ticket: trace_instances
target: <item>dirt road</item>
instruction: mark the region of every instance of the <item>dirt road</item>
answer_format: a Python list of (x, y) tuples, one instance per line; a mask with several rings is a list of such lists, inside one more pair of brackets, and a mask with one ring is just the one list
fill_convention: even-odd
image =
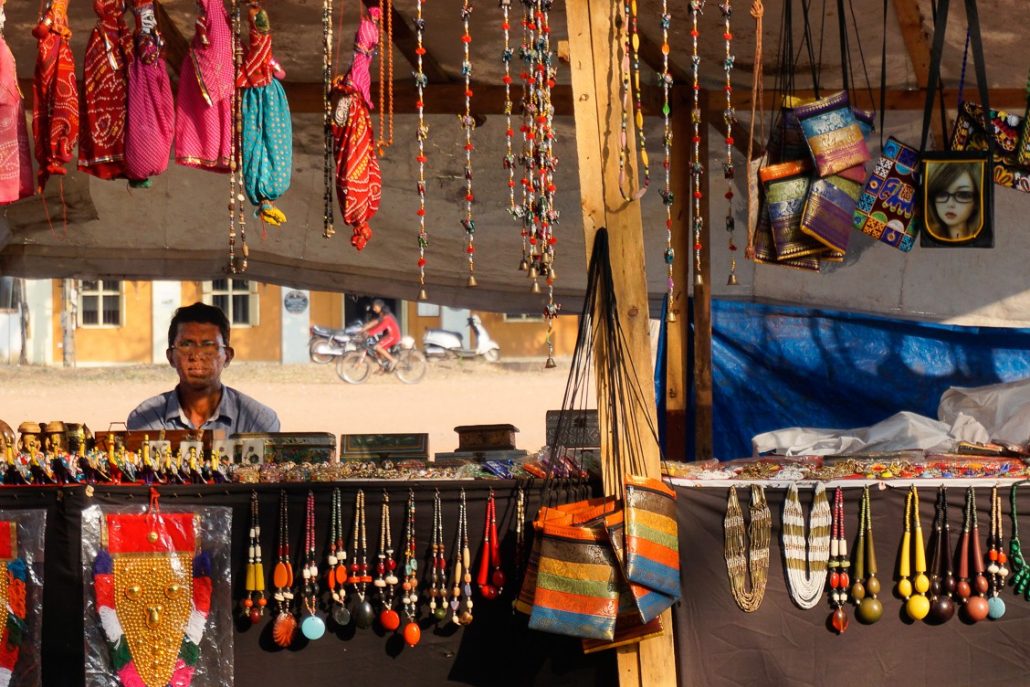
[[(519, 428), (518, 447), (533, 451), (545, 443), (545, 410), (560, 408), (569, 368), (567, 360), (552, 370), (544, 370), (542, 362), (516, 366), (493, 366), (482, 363), (432, 363), (424, 381), (412, 386), (401, 384), (394, 376), (374, 375), (364, 385), (352, 386), (339, 380), (332, 367), (312, 364), (287, 366), (259, 363), (232, 363), (225, 372), (222, 381), (276, 409), (284, 431), (328, 431), (334, 433), (429, 432), (431, 452), (453, 451), (458, 443), (452, 428), (459, 425), (509, 423)], [(0, 418), (15, 428), (23, 420), (60, 420), (85, 422), (94, 430), (107, 428), (111, 422), (123, 422), (131, 410), (144, 399), (172, 388), (177, 381), (173, 368), (160, 366), (72, 369), (12, 366), (0, 368)]]

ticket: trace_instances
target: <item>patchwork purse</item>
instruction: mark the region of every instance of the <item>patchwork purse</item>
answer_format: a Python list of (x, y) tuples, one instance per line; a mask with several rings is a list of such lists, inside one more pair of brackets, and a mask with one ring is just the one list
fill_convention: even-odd
[(911, 251), (919, 227), (918, 212), (920, 205), (917, 196), (918, 181), (916, 176), (920, 161), (918, 151), (893, 137), (889, 137), (881, 147), (881, 153), (858, 198), (853, 216), (854, 227), (873, 238), (905, 252)]
[(824, 177), (838, 173), (849, 168), (862, 165), (871, 158), (864, 136), (852, 110), (846, 90), (797, 107), (794, 111), (799, 121), (819, 176)]
[(825, 246), (803, 234), (800, 228), (802, 216), (810, 185), (810, 180), (807, 174), (809, 167), (807, 161), (794, 161), (769, 166), (761, 169), (759, 173), (765, 188), (766, 210), (768, 214), (769, 224), (777, 261), (820, 255), (827, 250)]
[(843, 254), (847, 249), (851, 232), (853, 228), (853, 217), (857, 200), (861, 192), (865, 174), (864, 168), (857, 167), (842, 171), (840, 175), (832, 175), (812, 181), (801, 219), (800, 229), (802, 233), (814, 239), (828, 248), (835, 254)]
[(1021, 137), (1025, 124), (1022, 117), (997, 110), (991, 109), (989, 119), (985, 119), (984, 110), (979, 104), (966, 101), (961, 104), (951, 138), (950, 147), (952, 151), (988, 151), (988, 136), (993, 136), (993, 181), (999, 185), (1030, 193), (1030, 159), (1025, 163), (1020, 163)]

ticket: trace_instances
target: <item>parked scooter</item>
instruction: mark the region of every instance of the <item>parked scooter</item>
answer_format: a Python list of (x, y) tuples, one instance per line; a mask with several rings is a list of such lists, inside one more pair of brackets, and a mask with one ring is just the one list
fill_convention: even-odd
[(443, 358), (447, 357), (464, 358), (470, 358), (481, 357), (488, 362), (497, 362), (500, 357), (500, 345), (492, 339), (484, 327), (478, 315), (474, 315), (468, 318), (468, 323), (476, 335), (477, 346), (473, 349), (465, 346), (462, 333), (439, 329), (427, 329), (423, 337), (423, 349), (427, 358)]
[(310, 327), (309, 354), (311, 361), (320, 364), (327, 364), (349, 352), (357, 350), (360, 337), (355, 337), (361, 332), (362, 324), (361, 320), (354, 320), (343, 329), (332, 329), (314, 325)]

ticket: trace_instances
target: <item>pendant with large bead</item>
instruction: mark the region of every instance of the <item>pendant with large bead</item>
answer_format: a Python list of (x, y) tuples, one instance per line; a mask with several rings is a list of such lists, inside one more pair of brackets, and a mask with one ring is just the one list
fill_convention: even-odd
[(375, 618), (375, 614), (371, 604), (368, 600), (363, 599), (354, 605), (353, 616), (357, 627), (364, 629), (371, 627)]
[(848, 627), (849, 621), (847, 613), (842, 607), (838, 607), (832, 614), (830, 619), (832, 628), (839, 634), (843, 634)]
[(301, 623), (301, 631), (305, 638), (313, 641), (321, 638), (325, 632), (325, 623), (322, 618), (315, 614), (311, 614), (304, 618)]
[(397, 630), (400, 625), (400, 618), (398, 613), (392, 609), (384, 609), (379, 616), (379, 621), (384, 630), (391, 632)]
[(419, 626), (416, 622), (412, 621), (406, 624), (403, 631), (404, 640), (408, 646), (413, 647), (419, 643), (421, 636), (421, 631)]
[(992, 596), (988, 601), (988, 617), (992, 620), (997, 620), (1004, 616), (1006, 609), (1005, 602), (999, 596)]
[(344, 603), (337, 603), (333, 605), (332, 614), (333, 621), (339, 626), (344, 627), (350, 624), (351, 620), (351, 613)]

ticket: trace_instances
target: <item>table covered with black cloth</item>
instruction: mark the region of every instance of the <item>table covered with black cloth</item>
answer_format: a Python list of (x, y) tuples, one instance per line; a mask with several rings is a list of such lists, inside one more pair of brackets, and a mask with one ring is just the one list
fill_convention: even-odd
[[(840, 637), (826, 626), (832, 610), (826, 598), (810, 611), (793, 605), (786, 585), (781, 526), (786, 488), (766, 488), (766, 495), (772, 515), (769, 578), (764, 600), (757, 612), (746, 614), (737, 607), (731, 594), (723, 550), (723, 529), (728, 487), (677, 487), (683, 598), (674, 611), (680, 684), (712, 686), (845, 685), (852, 687), (867, 685), (1026, 685), (1030, 680), (1030, 604), (1009, 587), (1001, 594), (1008, 610), (1000, 620), (966, 624), (960, 613), (939, 627), (907, 619), (902, 600), (893, 594), (901, 540), (907, 488), (871, 489), (871, 511), (884, 614), (878, 623), (865, 626), (856, 621), (852, 603), (847, 606), (851, 625)], [(957, 556), (966, 491), (962, 486), (948, 489), (952, 553)], [(846, 528), (849, 550), (854, 548), (862, 489), (845, 487)], [(937, 489), (929, 486), (920, 488), (920, 514), (925, 543), (930, 544)], [(977, 489), (979, 528), (983, 553), (990, 524), (990, 481)], [(1022, 537), (1030, 537), (1030, 487), (1018, 499)], [(1001, 486), (1006, 552), (1012, 527), (1009, 503), (1010, 486)], [(746, 524), (750, 524), (750, 489), (742, 482), (737, 489)], [(807, 522), (813, 489), (802, 487), (799, 494)]]
[[(477, 685), (613, 685), (618, 683), (614, 651), (584, 656), (578, 640), (527, 630), (525, 617), (512, 612), (511, 601), (517, 590), (513, 581), (505, 588), (503, 598), (489, 603), (474, 591), (474, 622), (467, 628), (428, 622), (427, 576), (422, 583), (421, 641), (414, 649), (406, 646), (399, 635), (384, 632), (376, 625), (369, 629), (335, 628), (329, 621), (326, 636), (311, 643), (300, 637), (290, 649), (281, 649), (271, 641), (271, 620), (267, 617), (256, 627), (237, 619), (233, 640), (235, 686), (263, 687), (317, 684), (428, 686), (451, 683)], [(479, 555), (488, 493), (496, 490), (498, 525), (506, 569), (511, 567), (514, 535), (515, 483), (510, 481), (466, 481), (462, 482), (377, 482), (329, 484), (245, 485), (160, 487), (161, 503), (168, 506), (227, 506), (232, 508), (232, 598), (237, 601), (243, 597), (252, 487), (259, 493), (266, 574), (272, 573), (280, 488), (289, 494), (292, 551), (301, 551), (306, 493), (310, 487), (316, 495), (316, 530), (320, 569), (324, 569), (330, 522), (331, 488), (341, 486), (343, 519), (349, 548), (355, 493), (359, 487), (365, 489), (369, 556), (373, 560), (378, 546), (380, 507), (384, 488), (389, 491), (394, 548), (401, 552), (409, 486), (416, 491), (416, 536), (422, 574), (428, 572), (427, 556), (432, 537), (433, 497), (437, 489), (441, 496), (450, 572), (461, 488), (467, 493), (469, 535), (474, 559)], [(83, 486), (67, 487), (25, 487), (0, 489), (0, 509), (44, 508), (48, 511), (45, 554), (42, 640), (43, 684), (47, 687), (80, 687), (84, 684), (83, 583), (80, 532), (82, 510), (90, 505), (147, 504), (148, 490), (143, 487), (94, 487), (90, 495)], [(526, 515), (532, 518), (541, 502), (542, 490), (531, 485), (527, 489)], [(558, 501), (587, 495), (584, 486), (568, 494), (554, 493), (552, 486), (547, 498)]]

